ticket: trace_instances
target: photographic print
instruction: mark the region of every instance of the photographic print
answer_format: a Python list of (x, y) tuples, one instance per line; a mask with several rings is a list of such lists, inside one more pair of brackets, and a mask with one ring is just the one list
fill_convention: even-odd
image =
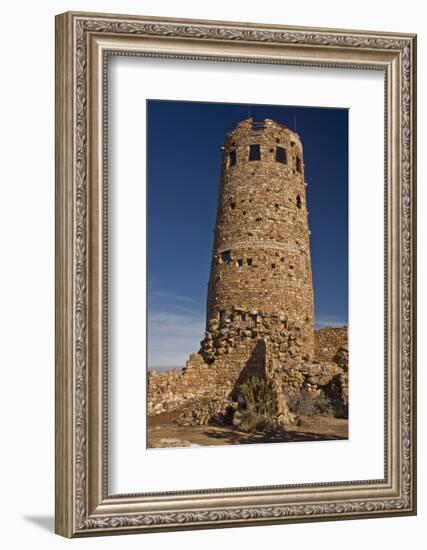
[(347, 439), (349, 413), (348, 278), (348, 110), (321, 107), (257, 105), (151, 100), (147, 101), (148, 338), (147, 377), (148, 448), (162, 448)]

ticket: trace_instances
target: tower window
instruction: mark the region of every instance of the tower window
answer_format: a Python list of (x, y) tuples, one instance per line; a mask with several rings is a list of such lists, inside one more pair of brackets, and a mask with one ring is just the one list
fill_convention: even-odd
[(231, 259), (231, 254), (230, 250), (228, 250), (223, 252), (222, 251), (221, 256), (222, 262), (227, 264), (230, 263)]
[(247, 264), (248, 266), (252, 266), (253, 265), (253, 261), (252, 258), (247, 258)]
[(235, 202), (231, 202), (230, 204), (230, 208), (233, 209), (235, 209), (236, 204)]
[(232, 150), (229, 154), (229, 165), (230, 167), (235, 165), (236, 163), (236, 150)]
[(277, 203), (275, 203), (275, 208), (278, 209), (279, 208), (279, 204)]
[(276, 147), (276, 161), (285, 164), (287, 164), (287, 157), (286, 150), (282, 147)]
[(253, 161), (260, 160), (261, 156), (260, 151), (260, 145), (258, 144), (252, 144), (251, 146), (250, 144), (249, 157), (249, 161)]
[(237, 262), (238, 267), (242, 267), (243, 265), (243, 259), (238, 259)]
[(297, 195), (296, 201), (296, 205), (298, 209), (301, 209), (302, 205), (302, 203), (300, 195)]
[(300, 174), (302, 171), (302, 169), (301, 158), (297, 156), (296, 159), (296, 169)]

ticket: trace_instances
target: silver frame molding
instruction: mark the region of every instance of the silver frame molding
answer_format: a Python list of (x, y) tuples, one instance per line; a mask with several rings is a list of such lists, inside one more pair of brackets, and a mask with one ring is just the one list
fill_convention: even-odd
[[(409, 34), (278, 26), (216, 21), (204, 21), (70, 12), (56, 16), (56, 511), (56, 533), (67, 537), (314, 521), (409, 515), (416, 514), (416, 371), (416, 309), (415, 126), (416, 104), (416, 35)], [(132, 55), (236, 62), (290, 64), (302, 66), (360, 68), (385, 71), (385, 183), (386, 195), (385, 230), (386, 330), (385, 479), (349, 482), (121, 495), (109, 495), (107, 486), (106, 315), (106, 150), (107, 60), (109, 55)]]

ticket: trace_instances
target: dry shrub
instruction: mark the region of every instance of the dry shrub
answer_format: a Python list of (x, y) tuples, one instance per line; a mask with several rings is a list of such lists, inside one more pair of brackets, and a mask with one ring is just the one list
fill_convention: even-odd
[(335, 400), (328, 397), (323, 390), (319, 391), (318, 395), (314, 395), (305, 388), (287, 400), (289, 408), (291, 412), (298, 415), (311, 416), (323, 415), (324, 416), (337, 416), (337, 410), (339, 403), (335, 403)]

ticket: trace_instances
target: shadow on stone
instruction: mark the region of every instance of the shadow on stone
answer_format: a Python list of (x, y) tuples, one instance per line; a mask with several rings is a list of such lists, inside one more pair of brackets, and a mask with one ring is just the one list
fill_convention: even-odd
[(256, 344), (249, 358), (244, 367), (241, 371), (238, 378), (235, 383), (229, 397), (236, 402), (239, 392), (239, 387), (253, 377), (264, 378), (266, 374), (266, 346), (264, 340), (259, 339)]

